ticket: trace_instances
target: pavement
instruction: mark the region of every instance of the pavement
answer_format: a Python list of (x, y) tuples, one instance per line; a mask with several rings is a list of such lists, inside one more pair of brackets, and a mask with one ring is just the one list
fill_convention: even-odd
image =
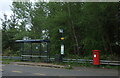
[(52, 64), (50, 63), (38, 63), (26, 62), (12, 62), (12, 64), (23, 65), (36, 66), (48, 67), (59, 68), (65, 68), (65, 66)]

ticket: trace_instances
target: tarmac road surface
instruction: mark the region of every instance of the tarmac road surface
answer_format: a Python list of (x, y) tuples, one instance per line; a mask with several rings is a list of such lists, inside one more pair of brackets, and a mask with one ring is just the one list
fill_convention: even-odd
[(4, 64), (3, 66), (2, 64), (2, 69), (0, 69), (1, 72), (2, 70), (2, 76), (118, 76), (118, 70), (110, 69), (99, 69), (89, 68), (85, 68), (81, 67), (73, 70), (71, 69), (72, 70), (67, 69), (53, 68), (48, 67), (32, 66), (19, 65), (9, 64)]

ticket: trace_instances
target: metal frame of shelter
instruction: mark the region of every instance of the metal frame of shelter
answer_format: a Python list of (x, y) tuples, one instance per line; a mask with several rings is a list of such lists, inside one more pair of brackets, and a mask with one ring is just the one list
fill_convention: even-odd
[[(49, 62), (50, 60), (50, 56), (49, 45), (50, 41), (48, 40), (17, 40), (15, 42), (17, 43), (21, 43), (21, 47), (20, 52), (21, 60), (25, 60), (35, 61), (34, 58), (36, 57), (40, 59), (41, 61), (45, 62)], [(44, 43), (47, 45), (43, 45), (47, 48), (46, 49), (45, 51), (41, 51), (41, 46), (44, 46), (40, 44)], [(25, 50), (26, 47), (25, 46), (26, 43), (28, 43), (27, 47), (28, 46), (29, 46), (29, 50)], [(33, 44), (37, 44), (36, 49)], [(37, 52), (33, 50), (38, 49), (38, 51)], [(39, 46), (39, 47), (38, 48), (38, 46)], [(29, 54), (26, 54), (27, 53)], [(35, 53), (36, 53), (36, 54), (35, 55)], [(26, 59), (26, 58), (27, 58), (28, 59)], [(43, 58), (45, 59), (42, 59)]]

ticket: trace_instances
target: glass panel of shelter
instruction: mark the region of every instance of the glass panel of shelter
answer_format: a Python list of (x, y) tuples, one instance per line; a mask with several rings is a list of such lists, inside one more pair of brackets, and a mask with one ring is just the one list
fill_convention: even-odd
[(21, 46), (21, 54), (22, 60), (33, 61), (43, 61), (41, 62), (47, 61), (49, 57), (48, 50), (48, 43), (47, 42), (43, 42), (41, 43), (22, 43)]

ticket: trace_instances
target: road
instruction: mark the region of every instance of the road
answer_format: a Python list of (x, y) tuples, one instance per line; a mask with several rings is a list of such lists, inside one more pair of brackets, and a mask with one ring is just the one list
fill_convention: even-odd
[(97, 68), (99, 69), (92, 68), (80, 67), (73, 70), (72, 68), (71, 70), (67, 69), (53, 68), (46, 67), (34, 66), (15, 65), (13, 64), (5, 64), (1, 66), (3, 67), (2, 68), (1, 72), (2, 70), (2, 75), (5, 76), (118, 76), (118, 70), (108, 69), (101, 69)]

